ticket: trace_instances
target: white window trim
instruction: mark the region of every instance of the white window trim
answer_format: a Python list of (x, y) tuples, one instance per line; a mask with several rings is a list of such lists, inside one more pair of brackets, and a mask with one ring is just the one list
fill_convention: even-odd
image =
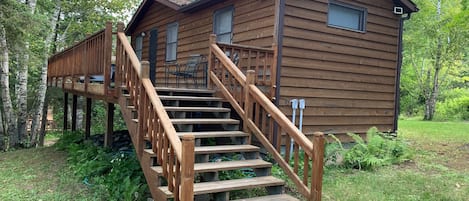
[[(178, 40), (178, 36), (179, 26), (178, 22), (174, 22), (167, 25), (166, 38), (166, 50), (165, 61), (167, 62), (176, 61), (177, 59), (177, 54)], [(170, 28), (175, 28), (176, 30), (175, 35), (176, 33), (176, 40), (173, 42), (169, 42), (169, 32)], [(176, 46), (174, 50), (175, 51), (174, 53), (175, 57), (173, 58), (168, 58), (169, 56), (169, 54), (168, 54), (170, 50), (169, 51), (170, 44), (175, 44)]]
[[(327, 22), (327, 26), (336, 28), (341, 29), (357, 32), (361, 33), (365, 33), (366, 32), (367, 16), (368, 15), (367, 8), (361, 7), (356, 6), (337, 1), (333, 0), (330, 0), (328, 6), (328, 11), (327, 18), (328, 16)], [(358, 11), (362, 13), (362, 15), (360, 21), (360, 29), (356, 29), (345, 27), (338, 25), (331, 24), (329, 20), (330, 10), (331, 3), (333, 5), (342, 7)]]

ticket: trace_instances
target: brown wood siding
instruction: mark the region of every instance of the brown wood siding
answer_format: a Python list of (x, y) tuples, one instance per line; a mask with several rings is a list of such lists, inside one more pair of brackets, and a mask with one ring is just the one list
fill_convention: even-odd
[[(158, 29), (157, 68), (157, 83), (161, 84), (164, 82), (166, 42), (166, 28), (169, 23), (178, 22), (179, 26), (177, 54), (177, 59), (178, 63), (182, 63), (186, 61), (191, 54), (201, 54), (206, 55), (209, 53), (208, 44), (209, 36), (213, 31), (213, 14), (218, 9), (230, 6), (234, 6), (233, 33), (233, 43), (247, 45), (266, 47), (271, 47), (273, 43), (274, 29), (275, 2), (263, 0), (228, 0), (223, 2), (193, 13), (179, 13), (170, 8), (158, 3), (153, 3), (136, 27), (134, 31), (131, 35), (133, 39), (142, 32), (146, 33), (143, 42), (142, 60), (148, 60), (149, 40), (149, 31), (154, 28)], [(176, 81), (170, 80), (171, 84)]]
[(393, 3), (389, 0), (341, 0), (340, 2), (366, 8), (368, 13), (365, 33), (355, 32), (327, 26), (328, 0), (286, 0), (284, 23), (283, 51), (280, 86), (280, 107), (286, 114), (291, 116), (292, 111), (289, 101), (294, 98), (305, 98), (307, 107), (304, 113), (303, 130), (306, 133), (321, 131), (328, 133), (340, 134), (350, 132), (364, 133), (372, 126), (376, 126), (383, 131), (388, 131), (393, 128), (394, 120), (395, 77), (396, 73), (399, 18), (392, 13)]

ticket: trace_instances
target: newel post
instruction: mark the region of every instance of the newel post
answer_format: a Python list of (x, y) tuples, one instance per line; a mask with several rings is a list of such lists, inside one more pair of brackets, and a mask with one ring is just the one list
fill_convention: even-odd
[[(181, 192), (180, 190), (181, 197), (180, 201), (190, 201), (194, 200), (194, 170), (195, 156), (194, 152), (195, 144), (195, 137), (192, 135), (186, 135), (182, 137), (182, 150), (181, 173)], [(179, 195), (174, 195), (177, 196)]]
[(211, 80), (211, 74), (213, 70), (214, 61), (212, 49), (212, 45), (215, 45), (217, 40), (217, 36), (215, 34), (211, 34), (209, 40), (209, 50), (208, 61), (207, 66), (208, 64), (207, 71), (207, 88), (209, 89), (213, 89), (213, 84)]
[[(253, 70), (248, 70), (247, 73), (246, 78), (246, 82), (244, 88), (244, 99), (245, 97), (244, 104), (244, 116), (243, 131), (249, 133), (248, 123), (247, 123), (252, 116), (252, 101), (249, 95), (250, 89), (250, 85), (255, 84), (255, 80), (256, 72)], [(249, 137), (249, 141), (250, 143), (250, 139)]]
[(317, 132), (313, 134), (313, 164), (312, 168), (311, 185), (311, 199), (309, 200), (319, 201), (321, 200), (322, 192), (323, 169), (324, 161), (324, 160), (325, 138), (323, 133), (321, 132)]

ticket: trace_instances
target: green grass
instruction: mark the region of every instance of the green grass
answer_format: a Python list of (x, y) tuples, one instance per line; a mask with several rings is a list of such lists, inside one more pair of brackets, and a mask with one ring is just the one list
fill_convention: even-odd
[(379, 168), (375, 171), (368, 171), (348, 170), (340, 168), (326, 168), (323, 183), (323, 200), (394, 200), (398, 201), (429, 200), (468, 201), (469, 195), (469, 124), (465, 122), (428, 122), (413, 120), (400, 120), (399, 125), (399, 136), (405, 139), (413, 150), (415, 155), (413, 160), (404, 164)]
[[(357, 200), (373, 201), (390, 200), (395, 201), (430, 200), (467, 201), (469, 197), (469, 122), (427, 122), (415, 120), (399, 120), (399, 137), (404, 138), (414, 152), (414, 159), (401, 165), (396, 165), (379, 168), (374, 171), (362, 171), (331, 167), (325, 169), (323, 184), (323, 200), (331, 200), (352, 201)], [(0, 153), (0, 200), (98, 200), (101, 195), (88, 189), (73, 173), (66, 165), (66, 154), (50, 147), (46, 148), (23, 150), (4, 153)], [(54, 140), (56, 136), (47, 139)]]
[(87, 189), (66, 165), (66, 153), (57, 151), (52, 147), (34, 149), (13, 151), (13, 152), (0, 153), (0, 200), (5, 201), (42, 200), (46, 201), (53, 200), (84, 200), (98, 200), (94, 193)]
[(399, 120), (399, 132), (403, 137), (424, 142), (456, 142), (469, 143), (469, 122), (431, 122), (427, 121), (407, 120)]

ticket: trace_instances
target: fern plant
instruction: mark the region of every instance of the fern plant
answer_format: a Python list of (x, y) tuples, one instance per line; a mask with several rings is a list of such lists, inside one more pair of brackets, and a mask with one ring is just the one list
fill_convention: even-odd
[(354, 139), (356, 143), (350, 150), (345, 151), (344, 158), (344, 166), (350, 168), (355, 168), (361, 170), (372, 170), (377, 167), (400, 163), (407, 160), (411, 160), (411, 153), (406, 144), (401, 139), (397, 138), (390, 138), (386, 137), (383, 133), (380, 133), (376, 127), (372, 127), (367, 133), (367, 142), (357, 134), (349, 133), (348, 135)]

